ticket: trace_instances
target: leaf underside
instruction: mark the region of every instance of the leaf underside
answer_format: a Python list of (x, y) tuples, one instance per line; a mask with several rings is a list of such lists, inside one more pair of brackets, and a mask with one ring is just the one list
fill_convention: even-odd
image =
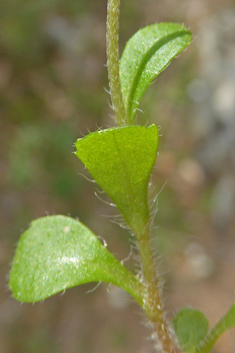
[(145, 91), (152, 81), (157, 77), (160, 72), (164, 70), (171, 60), (189, 45), (192, 37), (191, 33), (188, 29), (181, 25), (176, 23), (161, 23), (148, 26), (135, 33), (127, 43), (122, 55), (120, 62), (120, 76), (123, 98), (127, 116), (127, 120), (129, 124), (133, 123), (136, 111), (139, 105), (140, 100)]
[(142, 233), (149, 221), (148, 196), (148, 183), (151, 172), (157, 156), (158, 140), (158, 128), (154, 125), (148, 127), (140, 126), (133, 126), (109, 129), (92, 133), (81, 139), (78, 139), (75, 144), (77, 150), (76, 154), (86, 167), (96, 182), (109, 196), (117, 206), (127, 224), (136, 233)]
[(32, 222), (30, 228), (24, 232), (19, 241), (13, 263), (10, 275), (9, 286), (13, 294), (13, 297), (22, 302), (36, 302), (42, 300), (66, 289), (77, 285), (95, 281), (102, 281), (114, 284), (122, 288), (132, 294), (137, 301), (141, 303), (141, 286), (137, 279), (114, 257), (91, 231), (80, 222), (69, 217), (60, 215), (40, 218)]

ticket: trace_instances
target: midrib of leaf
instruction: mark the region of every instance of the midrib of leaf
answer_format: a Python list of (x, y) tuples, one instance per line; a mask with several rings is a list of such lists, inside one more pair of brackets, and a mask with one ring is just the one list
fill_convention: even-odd
[(113, 137), (116, 148), (117, 149), (120, 162), (120, 163), (122, 167), (122, 171), (125, 176), (125, 180), (127, 185), (127, 190), (128, 188), (133, 199), (134, 192), (132, 186), (131, 187), (130, 177), (129, 175), (127, 166), (125, 164), (121, 154), (121, 149), (120, 151), (119, 145), (116, 139), (115, 134), (113, 134)]
[(113, 134), (113, 137), (115, 145), (117, 149), (120, 162), (120, 163), (122, 167), (122, 171), (125, 176), (125, 178), (127, 189), (131, 199), (134, 200), (134, 190), (131, 184), (130, 177), (128, 171), (128, 169), (123, 160), (121, 150), (117, 141), (116, 138), (115, 134)]
[[(158, 50), (162, 47), (167, 44), (171, 41), (175, 39), (183, 36), (187, 34), (191, 34), (191, 32), (187, 30), (183, 31), (179, 31), (172, 33), (174, 34), (169, 34), (163, 37), (156, 42), (146, 53), (143, 57), (139, 66), (139, 68), (132, 82), (131, 88), (129, 94), (127, 102), (128, 102), (127, 109), (127, 114), (128, 120), (130, 123), (131, 112), (132, 110), (133, 98), (140, 79), (145, 68), (151, 58), (156, 52)], [(165, 68), (168, 65), (166, 64)]]

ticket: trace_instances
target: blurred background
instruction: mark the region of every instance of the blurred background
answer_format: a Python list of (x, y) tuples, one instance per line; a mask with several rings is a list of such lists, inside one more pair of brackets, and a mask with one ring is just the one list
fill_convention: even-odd
[[(147, 327), (141, 311), (127, 295), (116, 288), (104, 284), (91, 293), (86, 293), (94, 288), (95, 284), (69, 289), (63, 296), (57, 295), (38, 304), (21, 304), (12, 299), (7, 286), (7, 278), (17, 241), (32, 219), (50, 214), (62, 214), (77, 217), (97, 234), (105, 238), (109, 249), (120, 261), (130, 254), (130, 235), (106, 217), (117, 212), (93, 195), (97, 187), (82, 176), (87, 175), (82, 164), (72, 153), (76, 139), (99, 127), (106, 128), (115, 125), (109, 105), (110, 97), (106, 92), (108, 88), (105, 47), (106, 0), (0, 0), (0, 230), (0, 353), (149, 353), (154, 351), (151, 339), (151, 330)], [(194, 40), (190, 47), (161, 74), (143, 97), (137, 119), (139, 124), (154, 123), (160, 126), (161, 133), (158, 158), (151, 180), (155, 187), (151, 195), (158, 195), (158, 206), (153, 237), (160, 268), (159, 274), (163, 276), (167, 310), (170, 318), (183, 306), (192, 306), (204, 312), (213, 325), (229, 308), (235, 300), (235, 66), (235, 0), (122, 0), (120, 26), (120, 47), (122, 52), (126, 42), (140, 27), (160, 21), (182, 22), (194, 32)], [(222, 336), (216, 346), (216, 352), (230, 353), (235, 351), (235, 329)], [(134, 269), (133, 258), (126, 262), (127, 268)]]

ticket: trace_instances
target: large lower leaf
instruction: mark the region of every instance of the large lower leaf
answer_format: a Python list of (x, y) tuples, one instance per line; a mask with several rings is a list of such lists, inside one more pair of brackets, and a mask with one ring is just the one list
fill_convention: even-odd
[(14, 297), (18, 300), (24, 302), (36, 302), (42, 300), (66, 289), (84, 283), (96, 281), (102, 281), (111, 283), (117, 285), (130, 293), (141, 304), (141, 293), (142, 286), (134, 276), (112, 255), (92, 232), (81, 223), (74, 219), (60, 215), (40, 218), (32, 222), (30, 227), (21, 237), (18, 244), (10, 275), (9, 285)]
[(148, 26), (136, 32), (132, 38), (127, 43), (120, 61), (120, 75), (123, 98), (127, 116), (127, 120), (129, 124), (132, 124), (141, 98), (146, 89), (152, 81), (170, 62), (173, 58), (189, 45), (192, 37), (191, 32), (182, 25), (174, 23), (160, 23)]
[(127, 223), (136, 235), (143, 233), (149, 221), (148, 197), (148, 180), (157, 156), (158, 138), (158, 131), (157, 126), (153, 125), (148, 127), (138, 126), (133, 126), (118, 128), (113, 128), (92, 133), (85, 137), (77, 140), (76, 145), (77, 150), (76, 154), (84, 164), (94, 179), (111, 198), (117, 206)]

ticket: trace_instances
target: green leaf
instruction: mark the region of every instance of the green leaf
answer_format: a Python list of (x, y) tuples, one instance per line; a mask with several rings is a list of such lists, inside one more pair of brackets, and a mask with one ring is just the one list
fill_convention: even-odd
[(189, 353), (193, 353), (197, 352), (197, 348), (199, 347), (201, 342), (204, 340), (208, 330), (208, 321), (204, 315), (200, 311), (189, 308), (182, 308), (179, 312), (173, 321), (176, 333), (178, 337), (181, 346), (185, 352)]
[(164, 70), (171, 60), (189, 45), (192, 37), (191, 32), (182, 25), (174, 23), (160, 23), (148, 26), (136, 32), (132, 38), (127, 43), (120, 61), (120, 75), (123, 98), (127, 116), (127, 120), (129, 124), (132, 124), (141, 98), (147, 88), (160, 72)]
[(136, 278), (113, 256), (90, 230), (77, 220), (59, 215), (40, 218), (32, 222), (30, 228), (24, 232), (19, 241), (11, 270), (9, 284), (10, 288), (13, 293), (13, 297), (22, 302), (35, 302), (40, 301), (56, 293), (63, 291), (68, 288), (89, 282), (98, 281), (108, 282), (117, 285), (130, 293), (140, 304), (142, 303), (141, 294), (142, 286)]
[(207, 336), (203, 345), (201, 346), (200, 353), (209, 353), (211, 350), (217, 339), (221, 336), (223, 332), (235, 326), (235, 302), (227, 313), (215, 326)]
[(138, 126), (133, 126), (109, 129), (92, 133), (85, 137), (77, 140), (76, 145), (77, 150), (76, 154), (81, 160), (97, 183), (111, 198), (118, 208), (126, 222), (133, 231), (136, 236), (144, 232), (149, 221), (148, 194), (148, 181), (157, 156), (158, 140), (158, 131), (157, 126), (153, 125), (148, 127)]

